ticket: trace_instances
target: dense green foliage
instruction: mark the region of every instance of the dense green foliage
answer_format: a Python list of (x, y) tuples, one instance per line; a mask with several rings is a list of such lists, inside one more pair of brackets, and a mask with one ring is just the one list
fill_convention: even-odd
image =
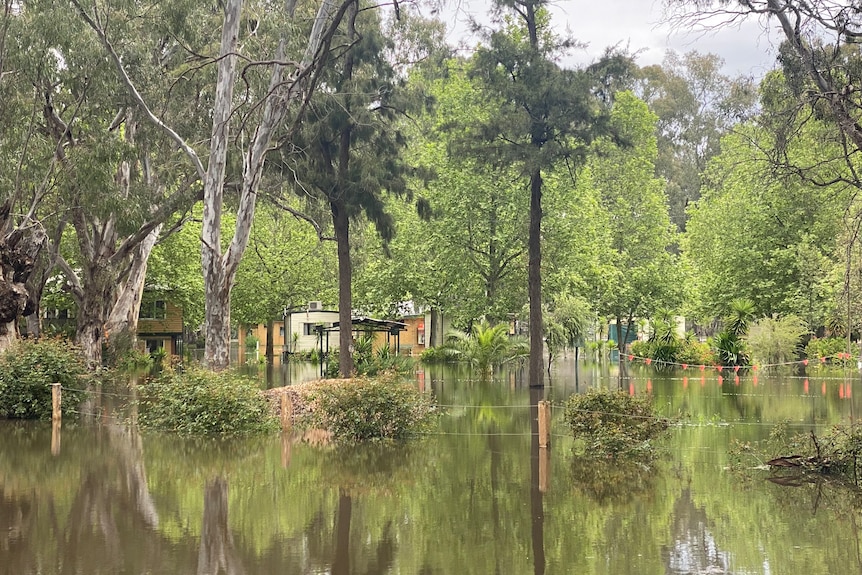
[(41, 340), (22, 340), (0, 355), (0, 417), (20, 419), (50, 419), (52, 412), (52, 383), (60, 383), (62, 387), (62, 409), (64, 413), (74, 412), (85, 395), (81, 391), (86, 385), (81, 378), (87, 372), (81, 352), (74, 346), (61, 340), (43, 339)]
[[(844, 356), (847, 352), (848, 342), (846, 338), (827, 337), (823, 338), (812, 337), (805, 347), (805, 355), (809, 360), (818, 362), (822, 358), (826, 360), (824, 363), (842, 363)], [(857, 346), (853, 345), (850, 353), (853, 358), (858, 350)]]
[(753, 322), (748, 330), (746, 340), (751, 351), (752, 362), (758, 365), (778, 365), (794, 361), (801, 355), (801, 345), (803, 336), (807, 334), (807, 327), (801, 319), (791, 314), (780, 318), (766, 317)]
[(650, 397), (641, 395), (630, 395), (622, 390), (610, 391), (602, 389), (593, 389), (583, 394), (573, 394), (566, 402), (564, 410), (564, 418), (575, 437), (582, 442), (582, 452), (587, 455), (612, 457), (623, 456), (648, 457), (654, 454), (653, 440), (659, 437), (668, 427), (670, 421), (655, 414)]
[(268, 432), (278, 429), (278, 424), (256, 382), (249, 378), (230, 371), (213, 372), (197, 368), (192, 368), (182, 372), (167, 371), (139, 387), (139, 422), (142, 427), (155, 430), (176, 432), (184, 434), (204, 434), (208, 433), (241, 434)]
[(337, 442), (354, 442), (388, 440), (402, 440), (428, 429), (436, 412), (432, 397), (419, 391), (413, 386), (390, 376), (327, 381), (315, 386), (308, 396), (311, 412), (309, 425), (330, 431)]

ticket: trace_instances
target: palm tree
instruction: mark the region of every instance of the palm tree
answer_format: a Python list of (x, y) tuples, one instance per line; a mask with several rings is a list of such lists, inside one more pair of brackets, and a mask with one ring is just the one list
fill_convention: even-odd
[(449, 334), (450, 345), (458, 350), (460, 356), (469, 363), (484, 377), (491, 375), (494, 367), (515, 359), (527, 357), (529, 353), (529, 344), (522, 338), (510, 338), (508, 334), (508, 325), (503, 323), (492, 325), (485, 320), (473, 325), (470, 334), (459, 332), (453, 332)]
[(752, 300), (745, 298), (739, 298), (732, 301), (730, 305), (730, 313), (726, 319), (726, 330), (731, 333), (737, 336), (743, 336), (748, 330), (749, 326), (755, 315), (755, 305)]

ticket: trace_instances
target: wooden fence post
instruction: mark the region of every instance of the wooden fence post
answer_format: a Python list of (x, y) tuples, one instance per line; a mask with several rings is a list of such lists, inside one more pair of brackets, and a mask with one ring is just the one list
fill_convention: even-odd
[(51, 454), (56, 457), (60, 452), (61, 436), (61, 424), (62, 420), (61, 401), (61, 383), (54, 383), (52, 386), (52, 424), (51, 447)]
[(538, 402), (538, 421), (539, 443), (539, 447), (548, 447), (550, 444), (550, 403), (545, 400)]
[(62, 417), (61, 404), (61, 383), (52, 383), (52, 422), (57, 425), (61, 424)]

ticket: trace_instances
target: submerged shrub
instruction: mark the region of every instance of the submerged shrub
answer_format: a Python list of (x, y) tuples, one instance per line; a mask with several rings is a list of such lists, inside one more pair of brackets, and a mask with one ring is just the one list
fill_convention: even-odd
[(16, 343), (0, 356), (0, 417), (20, 419), (50, 419), (52, 412), (52, 393), (51, 384), (60, 383), (63, 388), (62, 407), (64, 414), (76, 409), (84, 394), (75, 391), (83, 388), (84, 384), (79, 379), (87, 373), (83, 357), (79, 349), (70, 343), (62, 340), (44, 339), (40, 340), (23, 340)]
[(431, 397), (412, 386), (389, 376), (371, 379), (363, 378), (347, 380), (332, 380), (321, 383), (309, 392), (310, 425), (330, 431), (336, 441), (361, 441), (391, 439), (398, 440), (423, 431), (429, 426), (435, 412), (434, 402)]
[[(820, 358), (826, 358), (829, 363), (836, 364), (843, 364), (846, 360), (840, 359), (847, 350), (847, 339), (834, 337), (826, 338), (820, 338), (812, 337), (805, 348), (805, 356), (811, 360), (817, 360)], [(855, 357), (856, 345), (851, 346), (851, 352)]]
[(804, 336), (808, 331), (807, 327), (801, 319), (794, 315), (788, 315), (783, 317), (764, 317), (751, 324), (746, 339), (751, 352), (753, 361), (759, 364), (777, 364), (788, 363), (795, 360), (800, 352), (800, 344)]
[(140, 426), (147, 428), (191, 434), (216, 433), (243, 434), (278, 430), (279, 424), (255, 381), (232, 371), (213, 372), (199, 368), (193, 368), (181, 373), (168, 371), (140, 386), (139, 413)]
[(858, 486), (862, 477), (861, 461), (862, 455), (862, 424), (837, 425), (820, 435), (815, 435), (813, 431), (805, 433), (789, 433), (787, 422), (782, 422), (772, 429), (768, 438), (757, 442), (734, 442), (729, 451), (731, 467), (734, 471), (746, 473), (763, 469), (765, 464), (772, 473), (787, 476), (813, 474), (832, 477)]
[(615, 457), (620, 456), (649, 455), (653, 452), (651, 441), (659, 436), (669, 426), (669, 421), (665, 418), (658, 417), (653, 410), (650, 398), (643, 396), (632, 396), (622, 391), (597, 390), (593, 389), (584, 394), (574, 394), (565, 402), (564, 419), (571, 428), (576, 440), (583, 441), (583, 450), (586, 454)]

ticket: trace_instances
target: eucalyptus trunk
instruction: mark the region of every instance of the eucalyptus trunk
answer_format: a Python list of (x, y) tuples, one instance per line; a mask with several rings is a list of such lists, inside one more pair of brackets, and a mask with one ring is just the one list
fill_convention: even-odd
[(109, 272), (109, 268), (100, 260), (83, 269), (85, 290), (81, 290), (76, 297), (78, 306), (77, 317), (76, 342), (81, 349), (89, 370), (99, 370), (102, 366), (102, 351), (105, 323), (113, 303), (116, 298), (116, 275)]
[(118, 296), (110, 311), (105, 326), (105, 335), (109, 341), (123, 334), (128, 334), (134, 346), (137, 332), (138, 320), (142, 296), (145, 286), (146, 273), (149, 257), (155, 245), (163, 225), (159, 225), (150, 232), (145, 239), (133, 252), (133, 258), (128, 276), (120, 287)]
[(221, 249), (221, 220), (224, 194), (223, 189), (229, 140), (229, 126), (236, 75), (237, 46), (243, 0), (228, 0), (225, 9), (225, 17), (222, 31), (216, 90), (210, 144), (210, 155), (204, 185), (203, 227), (201, 248), (203, 273), (205, 286), (205, 362), (210, 369), (219, 370), (226, 368), (229, 364), (230, 334), (230, 296), (233, 280), (227, 272)]

